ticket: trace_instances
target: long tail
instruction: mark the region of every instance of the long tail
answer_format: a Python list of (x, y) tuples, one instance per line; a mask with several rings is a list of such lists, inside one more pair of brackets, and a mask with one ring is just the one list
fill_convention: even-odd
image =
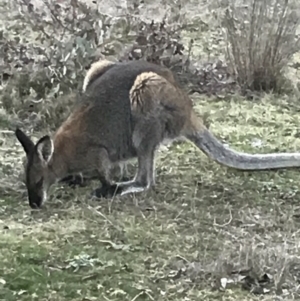
[(83, 92), (85, 92), (90, 84), (95, 80), (101, 76), (108, 70), (111, 68), (116, 65), (116, 63), (111, 61), (105, 60), (101, 60), (94, 62), (90, 67), (90, 68), (87, 72), (83, 82), (83, 86), (82, 88)]
[(300, 167), (300, 153), (281, 153), (259, 154), (249, 154), (236, 151), (224, 145), (205, 127), (203, 125), (199, 126), (199, 119), (198, 122), (197, 130), (194, 129), (193, 133), (185, 136), (209, 157), (220, 164), (239, 170), (263, 170), (287, 168)]

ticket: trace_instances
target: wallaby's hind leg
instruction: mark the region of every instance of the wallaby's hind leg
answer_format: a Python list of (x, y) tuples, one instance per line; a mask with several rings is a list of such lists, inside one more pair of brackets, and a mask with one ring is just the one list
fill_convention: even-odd
[(131, 193), (137, 193), (145, 191), (149, 189), (155, 185), (154, 168), (154, 164), (155, 150), (157, 145), (159, 145), (160, 138), (161, 132), (159, 123), (154, 120), (150, 123), (149, 120), (145, 120), (137, 125), (138, 130), (134, 132), (133, 137), (133, 142), (136, 148), (137, 155), (138, 161), (138, 169), (136, 174), (133, 180), (125, 182), (117, 183), (119, 188), (119, 192), (122, 196)]
[(132, 181), (117, 183), (118, 187), (121, 189), (120, 192), (121, 196), (131, 193), (139, 193), (145, 191), (149, 189), (153, 186), (155, 185), (154, 172), (153, 174), (154, 166), (154, 150), (151, 151), (138, 156), (138, 169), (137, 173), (135, 177)]
[(119, 181), (122, 182), (130, 181), (129, 172), (127, 167), (127, 163), (125, 162), (121, 162), (118, 164), (119, 168)]
[(154, 162), (155, 152), (155, 148), (154, 148), (145, 153), (140, 155), (138, 159), (138, 164), (139, 166), (137, 174), (135, 178), (135, 181), (149, 188), (150, 187), (155, 185), (155, 176), (154, 172), (155, 166)]
[(96, 189), (92, 192), (92, 196), (99, 198), (104, 197), (110, 197), (116, 194), (120, 193), (120, 189), (117, 186), (111, 179), (111, 172), (112, 164), (109, 158), (107, 151), (103, 149), (99, 152), (98, 161), (98, 178), (101, 182), (102, 186)]

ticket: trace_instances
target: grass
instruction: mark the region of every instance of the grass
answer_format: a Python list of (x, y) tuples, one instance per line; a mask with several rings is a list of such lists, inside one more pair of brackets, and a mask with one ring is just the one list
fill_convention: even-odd
[[(2, 179), (0, 186), (0, 221), (2, 229), (0, 233), (0, 300), (175, 300), (274, 300), (276, 293), (286, 300), (299, 299), (300, 260), (299, 256), (300, 242), (299, 170), (288, 170), (261, 172), (239, 172), (222, 167), (209, 159), (192, 145), (187, 143), (172, 145), (167, 152), (165, 147), (157, 156), (157, 190), (142, 194), (109, 200), (93, 201), (86, 198), (89, 192), (98, 182), (93, 182), (89, 187), (73, 189), (62, 186), (53, 187), (49, 201), (41, 211), (31, 211), (27, 203), (25, 190), (20, 177), (23, 151), (11, 132), (1, 132), (1, 157), (5, 158), (0, 164)], [(266, 95), (262, 101), (252, 102), (234, 98), (230, 101), (202, 98), (195, 99), (197, 111), (202, 114), (210, 112), (211, 131), (236, 149), (262, 153), (270, 151), (294, 151), (300, 149), (298, 126), (300, 118), (296, 101)], [(220, 284), (222, 277), (228, 280), (225, 290)], [(257, 283), (265, 273), (266, 282)], [(254, 147), (254, 142), (262, 147)]]

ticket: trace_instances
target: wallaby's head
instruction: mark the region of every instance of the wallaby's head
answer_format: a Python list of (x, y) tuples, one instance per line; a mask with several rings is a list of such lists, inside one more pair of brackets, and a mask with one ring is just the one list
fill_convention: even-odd
[(35, 144), (33, 142), (24, 132), (19, 129), (16, 129), (15, 133), (18, 140), (21, 144), (26, 154), (27, 160), (25, 167), (25, 181), (27, 189), (29, 201), (29, 205), (33, 208), (38, 208), (42, 205), (46, 198), (49, 187), (55, 182), (56, 178), (54, 173), (49, 166), (50, 161), (51, 161), (54, 149), (52, 139), (47, 135), (43, 137)]

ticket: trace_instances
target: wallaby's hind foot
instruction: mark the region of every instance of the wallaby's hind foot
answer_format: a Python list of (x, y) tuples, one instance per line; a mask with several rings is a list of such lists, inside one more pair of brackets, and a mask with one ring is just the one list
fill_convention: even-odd
[(125, 187), (123, 186), (128, 186), (136, 182), (135, 178), (133, 179), (130, 180), (130, 179), (118, 182), (116, 182), (117, 185), (121, 187), (121, 186)]
[(134, 181), (127, 181), (129, 182), (125, 182), (116, 184), (109, 185), (111, 186), (105, 185), (101, 185), (103, 186), (92, 191), (91, 196), (93, 198), (111, 198), (118, 195), (123, 196), (127, 195), (128, 194), (145, 192), (145, 191), (149, 190), (150, 186), (144, 186)]
[(132, 184), (126, 188), (123, 188), (120, 194), (122, 196), (129, 194), (145, 192), (145, 191), (149, 190), (149, 186), (142, 186), (137, 183), (133, 183), (135, 184)]
[(132, 180), (124, 182), (117, 182), (116, 184), (118, 188), (118, 189), (117, 193), (121, 195), (119, 196), (122, 196), (133, 193), (138, 193), (143, 192), (148, 190), (152, 187), (154, 186), (154, 181), (151, 181), (151, 179), (147, 179), (146, 181), (142, 182), (138, 179), (138, 173), (135, 178)]

